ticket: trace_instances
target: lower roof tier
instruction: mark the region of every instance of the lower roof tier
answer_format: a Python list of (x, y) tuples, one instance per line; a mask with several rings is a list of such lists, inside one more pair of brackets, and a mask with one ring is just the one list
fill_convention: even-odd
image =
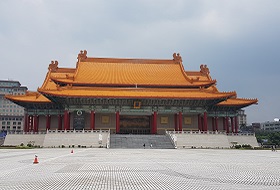
[(65, 96), (70, 97), (77, 97), (100, 98), (131, 98), (135, 99), (140, 98), (151, 98), (174, 99), (216, 99), (225, 98), (225, 99), (236, 96), (236, 92), (221, 92), (215, 93), (200, 89), (195, 90), (191, 89), (171, 89), (167, 88), (163, 89), (153, 88), (110, 88), (94, 87), (90, 88), (82, 87), (61, 87), (57, 90), (49, 90), (39, 89), (38, 91), (44, 95), (50, 96), (65, 97)]

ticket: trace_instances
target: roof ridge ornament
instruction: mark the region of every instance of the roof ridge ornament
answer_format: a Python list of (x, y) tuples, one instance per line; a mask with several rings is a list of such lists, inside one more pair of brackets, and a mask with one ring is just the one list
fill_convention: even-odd
[(175, 54), (177, 53), (173, 53), (173, 61), (174, 59), (175, 63), (179, 63), (177, 64), (182, 63), (182, 59), (179, 53)]
[(51, 63), (49, 65), (48, 70), (51, 71), (56, 71), (58, 68), (58, 62), (56, 59), (55, 61), (51, 61)]
[(78, 62), (81, 61), (85, 60), (87, 57), (87, 50), (82, 51), (82, 49), (78, 55), (77, 60), (78, 58)]
[(208, 69), (207, 65), (205, 65), (201, 64), (200, 67), (200, 72), (204, 74), (209, 75), (210, 74), (209, 67)]

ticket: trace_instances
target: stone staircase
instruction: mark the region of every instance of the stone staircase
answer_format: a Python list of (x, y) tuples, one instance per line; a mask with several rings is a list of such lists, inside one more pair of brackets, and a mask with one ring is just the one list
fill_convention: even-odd
[[(110, 137), (110, 148), (115, 148), (126, 149), (124, 148), (131, 149), (144, 149), (144, 143), (146, 149), (152, 149), (150, 148), (157, 149), (174, 149), (174, 146), (171, 141), (169, 137), (165, 135), (138, 135), (126, 134), (128, 135), (122, 134), (111, 134)], [(151, 146), (152, 143), (152, 148)]]
[(0, 146), (4, 144), (5, 137), (4, 139), (4, 137), (0, 137)]

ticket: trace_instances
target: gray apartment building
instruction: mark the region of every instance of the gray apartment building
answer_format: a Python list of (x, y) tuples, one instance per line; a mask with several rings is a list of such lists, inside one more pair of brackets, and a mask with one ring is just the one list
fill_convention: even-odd
[(22, 131), (24, 127), (24, 108), (12, 102), (5, 98), (6, 93), (7, 94), (19, 95), (23, 95), (27, 92), (27, 87), (21, 85), (19, 81), (7, 80), (0, 80), (0, 131)]

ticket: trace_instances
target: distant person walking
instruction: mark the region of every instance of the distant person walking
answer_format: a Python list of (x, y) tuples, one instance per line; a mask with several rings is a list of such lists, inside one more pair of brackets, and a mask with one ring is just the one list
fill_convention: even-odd
[(145, 142), (143, 145), (143, 146), (145, 150)]
[(150, 147), (151, 149), (153, 146), (151, 142)]

